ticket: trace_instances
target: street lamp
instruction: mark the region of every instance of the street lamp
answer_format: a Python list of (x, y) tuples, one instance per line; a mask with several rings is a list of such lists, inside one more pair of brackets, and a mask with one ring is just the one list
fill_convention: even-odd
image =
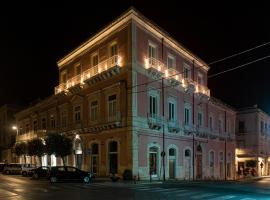
[(15, 130), (16, 130), (18, 136), (18, 130), (17, 126), (12, 126), (12, 129)]

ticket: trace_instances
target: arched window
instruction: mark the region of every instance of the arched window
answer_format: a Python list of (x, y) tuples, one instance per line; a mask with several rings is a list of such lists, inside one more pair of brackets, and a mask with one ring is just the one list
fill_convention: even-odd
[(176, 156), (176, 150), (174, 148), (170, 148), (169, 151), (169, 156)]
[(118, 169), (118, 143), (115, 141), (111, 141), (108, 146), (109, 152), (109, 173), (117, 173)]
[(190, 157), (191, 155), (191, 151), (188, 149), (186, 149), (185, 152), (185, 157)]

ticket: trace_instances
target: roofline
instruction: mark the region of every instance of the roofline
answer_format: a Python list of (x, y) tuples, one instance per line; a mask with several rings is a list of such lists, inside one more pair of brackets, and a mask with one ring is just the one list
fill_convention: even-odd
[(237, 109), (237, 114), (245, 114), (259, 112), (263, 113), (265, 115), (270, 118), (270, 115), (261, 109), (255, 106), (251, 106), (249, 107), (245, 107)]
[(169, 44), (174, 48), (178, 50), (179, 52), (183, 54), (188, 58), (192, 60), (200, 66), (205, 70), (207, 71), (209, 70), (209, 66), (202, 60), (187, 49), (181, 44), (171, 37), (168, 33), (148, 19), (132, 7), (127, 11), (125, 12), (119, 17), (100, 31), (78, 47), (62, 58), (57, 62), (59, 69), (64, 65), (76, 57), (89, 48), (102, 38), (103, 38), (110, 34), (110, 33), (129, 21), (134, 20), (145, 27), (156, 35), (161, 38), (164, 38), (164, 42), (168, 43)]
[(228, 109), (235, 113), (236, 115), (237, 110), (232, 106), (224, 102), (223, 101), (212, 96), (210, 98), (210, 102), (214, 104), (218, 104), (220, 106), (226, 107), (226, 109)]

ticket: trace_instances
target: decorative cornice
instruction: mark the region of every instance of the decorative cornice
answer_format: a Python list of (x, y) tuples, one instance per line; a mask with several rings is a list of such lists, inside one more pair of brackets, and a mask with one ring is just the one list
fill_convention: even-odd
[(105, 37), (106, 37), (119, 28), (125, 24), (133, 20), (145, 28), (159, 38), (163, 38), (165, 43), (169, 44), (172, 47), (186, 57), (192, 61), (194, 60), (195, 64), (199, 65), (203, 69), (207, 71), (209, 70), (209, 66), (204, 62), (185, 48), (175, 40), (171, 37), (164, 31), (156, 25), (155, 25), (149, 20), (141, 14), (133, 9), (131, 9), (125, 13), (118, 18), (113, 22), (106, 27), (70, 53), (58, 61), (57, 64), (60, 70), (66, 63), (67, 63), (74, 59), (90, 48)]

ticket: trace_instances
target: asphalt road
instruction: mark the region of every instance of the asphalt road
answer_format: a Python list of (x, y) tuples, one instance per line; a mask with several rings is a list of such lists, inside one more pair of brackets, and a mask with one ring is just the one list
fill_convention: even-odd
[(82, 200), (87, 199), (92, 200), (105, 200), (109, 199), (118, 200), (149, 200), (164, 199), (168, 200), (177, 199), (181, 199), (186, 200), (191, 199), (226, 200), (231, 200), (240, 199), (238, 200), (270, 199), (270, 178), (264, 178), (264, 179), (251, 182), (181, 182), (153, 183), (149, 184), (148, 182), (136, 184), (126, 183), (120, 182), (116, 183), (108, 182), (98, 182), (87, 185), (80, 183), (59, 183), (51, 184), (46, 180), (31, 180), (29, 178), (13, 175), (8, 175), (10, 176), (0, 174), (0, 200), (41, 200), (45, 199), (54, 200)]

